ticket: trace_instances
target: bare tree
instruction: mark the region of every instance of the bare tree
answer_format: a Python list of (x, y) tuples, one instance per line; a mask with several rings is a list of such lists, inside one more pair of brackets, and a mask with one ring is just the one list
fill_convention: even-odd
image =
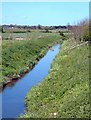
[(78, 24), (73, 26), (72, 31), (74, 35), (74, 37), (77, 42), (82, 41), (87, 41), (89, 38), (89, 20), (87, 19), (83, 19), (85, 20), (80, 21)]

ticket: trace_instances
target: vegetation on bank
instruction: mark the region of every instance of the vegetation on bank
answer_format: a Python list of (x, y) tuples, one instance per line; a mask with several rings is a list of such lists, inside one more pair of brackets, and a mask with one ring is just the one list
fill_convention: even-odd
[(64, 41), (61, 47), (61, 49), (59, 53), (56, 57), (51, 66), (51, 68), (47, 77), (40, 83), (36, 86), (31, 89), (28, 94), (27, 93), (25, 104), (26, 102), (26, 114), (20, 117), (23, 118), (88, 118), (90, 117), (91, 119), (90, 112), (89, 93), (89, 47), (86, 42), (86, 45), (85, 43), (79, 46), (78, 47), (78, 43), (73, 40), (75, 39), (71, 39), (71, 40)]
[(2, 75), (3, 79), (0, 82), (5, 82), (5, 78), (9, 78), (16, 77), (19, 75), (21, 75), (25, 73), (34, 66), (41, 57), (43, 57), (46, 52), (48, 48), (48, 46), (51, 46), (52, 44), (60, 39), (60, 35), (56, 34), (52, 35), (54, 34), (47, 34), (45, 36), (37, 37), (42, 34), (39, 33), (38, 32), (36, 37), (36, 32), (34, 37), (34, 33), (33, 35), (33, 39), (31, 40), (21, 40), (23, 41), (19, 40), (3, 40), (2, 47)]

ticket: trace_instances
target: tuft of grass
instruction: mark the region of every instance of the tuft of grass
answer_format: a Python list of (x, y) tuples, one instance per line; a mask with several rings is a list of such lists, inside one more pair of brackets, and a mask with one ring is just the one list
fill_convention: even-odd
[(72, 40), (68, 40), (64, 41), (61, 47), (61, 49), (59, 53), (56, 57), (51, 66), (51, 68), (47, 77), (40, 83), (36, 86), (33, 87), (28, 93), (26, 97), (25, 103), (26, 105), (26, 114), (22, 115), (21, 114), (21, 118), (91, 118), (90, 114), (90, 110), (89, 91), (89, 57), (88, 59), (89, 53), (89, 48), (86, 44), (75, 48), (70, 50), (70, 47), (78, 45)]

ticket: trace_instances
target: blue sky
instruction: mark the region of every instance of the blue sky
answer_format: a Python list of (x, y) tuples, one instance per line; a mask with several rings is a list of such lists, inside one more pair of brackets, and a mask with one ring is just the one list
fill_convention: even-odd
[(82, 19), (89, 17), (89, 3), (87, 2), (3, 2), (2, 5), (2, 24), (10, 24), (27, 25), (39, 25), (37, 24), (46, 25), (67, 25), (68, 23), (73, 24), (77, 22)]

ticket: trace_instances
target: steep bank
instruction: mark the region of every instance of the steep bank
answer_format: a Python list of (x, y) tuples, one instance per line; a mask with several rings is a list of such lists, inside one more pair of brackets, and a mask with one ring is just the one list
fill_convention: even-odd
[(50, 71), (48, 75), (43, 82), (39, 84), (39, 85), (32, 88), (29, 92), (26, 98), (26, 114), (20, 117), (27, 118), (31, 117), (36, 118), (89, 118), (90, 112), (89, 107), (90, 109), (89, 96), (89, 45), (88, 47), (87, 43), (79, 46), (78, 45), (74, 40), (68, 40), (63, 42), (61, 49), (59, 53), (56, 57), (53, 63), (52, 63)]

